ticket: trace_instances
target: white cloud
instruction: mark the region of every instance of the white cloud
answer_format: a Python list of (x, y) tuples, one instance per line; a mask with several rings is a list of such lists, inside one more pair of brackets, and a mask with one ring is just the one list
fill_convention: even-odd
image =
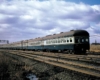
[[(77, 4), (77, 3), (68, 2), (61, 0), (62, 1), (52, 0), (39, 1), (35, 0), (28, 1), (20, 0), (21, 1), (15, 0), (17, 1), (13, 0), (9, 2), (2, 2), (0, 5), (0, 26), (3, 27), (5, 23), (6, 24), (8, 25), (5, 25), (5, 28), (1, 29), (0, 28), (0, 33), (3, 34), (4, 38), (4, 39), (8, 39), (12, 41), (15, 41), (23, 39), (28, 39), (36, 37), (44, 36), (45, 35), (68, 31), (72, 29), (83, 29), (88, 30), (90, 34), (99, 34), (100, 32), (100, 28), (98, 23), (100, 23), (100, 5), (89, 5), (82, 3)], [(92, 21), (95, 24), (91, 26)], [(10, 25), (9, 26), (9, 27), (6, 26)], [(2, 29), (3, 32), (1, 32)], [(98, 30), (97, 28), (98, 27)], [(3, 40), (3, 37), (2, 38)]]

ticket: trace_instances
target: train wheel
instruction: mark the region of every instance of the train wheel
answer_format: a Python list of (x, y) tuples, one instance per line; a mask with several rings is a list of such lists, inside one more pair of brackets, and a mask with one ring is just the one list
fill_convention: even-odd
[(58, 53), (61, 53), (62, 51), (63, 50), (58, 50)]
[(70, 54), (74, 53), (73, 52), (73, 50), (70, 50)]
[(72, 54), (76, 54), (77, 53), (73, 50)]
[(46, 52), (50, 52), (50, 50), (48, 49), (46, 49)]
[(66, 53), (69, 54), (69, 50), (67, 50)]
[(86, 53), (87, 55), (86, 50), (84, 50), (83, 53), (84, 54), (86, 55)]
[(70, 54), (70, 50), (67, 50), (68, 54)]
[(86, 54), (86, 49), (83, 49), (83, 47), (81, 51), (83, 53), (81, 54)]

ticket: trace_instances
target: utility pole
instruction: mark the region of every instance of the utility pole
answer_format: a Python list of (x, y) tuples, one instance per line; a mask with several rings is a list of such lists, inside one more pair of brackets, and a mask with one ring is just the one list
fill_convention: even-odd
[(95, 44), (96, 46), (97, 42), (95, 39)]

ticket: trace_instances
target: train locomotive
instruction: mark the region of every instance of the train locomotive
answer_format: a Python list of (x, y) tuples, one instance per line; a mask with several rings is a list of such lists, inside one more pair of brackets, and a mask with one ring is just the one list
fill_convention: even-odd
[(85, 54), (87, 50), (91, 49), (90, 48), (89, 37), (89, 33), (85, 30), (72, 30), (68, 32), (62, 32), (58, 34), (48, 35), (44, 37), (40, 37), (33, 39), (25, 40), (17, 42), (6, 44), (0, 45), (0, 48), (4, 49), (8, 49), (21, 50), (27, 50), (42, 51), (56, 51), (61, 52), (66, 51), (66, 52), (71, 54), (75, 54), (79, 53), (80, 54), (84, 53)]

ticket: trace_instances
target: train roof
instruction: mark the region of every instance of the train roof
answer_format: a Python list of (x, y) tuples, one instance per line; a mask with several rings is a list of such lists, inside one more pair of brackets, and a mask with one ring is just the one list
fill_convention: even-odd
[[(31, 42), (36, 41), (40, 41), (44, 40), (57, 38), (64, 37), (77, 36), (89, 36), (89, 33), (85, 30), (72, 30), (68, 32), (62, 32), (58, 34), (48, 35), (44, 37), (39, 37), (34, 39), (24, 40), (22, 41), (24, 42), (28, 42), (26, 41)], [(19, 41), (18, 43), (20, 43)]]
[(89, 33), (87, 31), (83, 30), (72, 30), (68, 32), (61, 32), (61, 33), (48, 36), (47, 36), (42, 39), (46, 40), (44, 39), (50, 39), (57, 38), (64, 37), (77, 36), (89, 36)]
[(70, 36), (89, 36), (89, 33), (85, 30), (71, 30), (71, 31), (67, 33), (70, 33), (66, 35)]

